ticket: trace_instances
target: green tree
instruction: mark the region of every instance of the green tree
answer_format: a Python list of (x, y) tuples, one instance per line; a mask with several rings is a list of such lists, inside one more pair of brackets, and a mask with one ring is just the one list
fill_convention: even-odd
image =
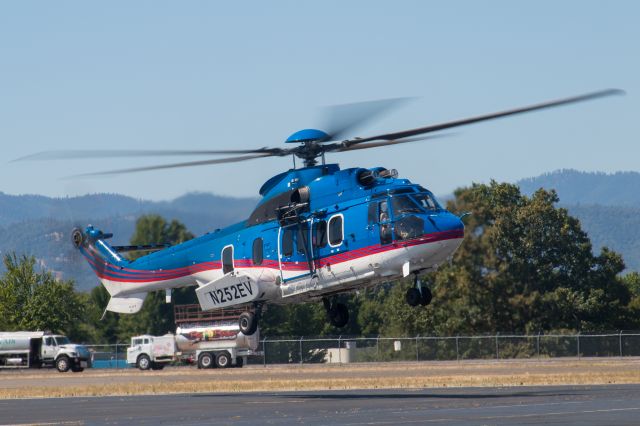
[(581, 228), (578, 220), (570, 216), (566, 210), (555, 206), (559, 199), (554, 191), (539, 190), (530, 197), (523, 196), (516, 185), (492, 182), (488, 185), (475, 184), (471, 187), (457, 190), (448, 207), (453, 213), (472, 212), (466, 219), (465, 239), (449, 264), (441, 265), (437, 271), (426, 278), (433, 290), (434, 298), (432, 305), (425, 309), (410, 308), (403, 301), (403, 292), (408, 283), (391, 290), (385, 303), (383, 332), (388, 333), (416, 334), (420, 333), (465, 334), (503, 331), (525, 333), (553, 330), (596, 330), (630, 328), (629, 302), (631, 292), (618, 276), (625, 266), (619, 255), (605, 248), (598, 256), (594, 255), (588, 236)]
[(81, 299), (75, 291), (73, 282), (58, 280), (48, 271), (37, 272), (35, 258), (24, 255), (19, 257), (14, 254), (7, 254), (3, 259), (6, 270), (5, 274), (0, 280), (0, 330), (48, 330), (54, 332), (66, 333), (73, 337), (73, 331), (78, 329), (83, 317), (84, 307)]

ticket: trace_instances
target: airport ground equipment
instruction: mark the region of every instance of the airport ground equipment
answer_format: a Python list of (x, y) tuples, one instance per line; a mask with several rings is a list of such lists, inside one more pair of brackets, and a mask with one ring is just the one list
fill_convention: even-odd
[(249, 336), (243, 334), (239, 327), (239, 317), (246, 311), (235, 309), (204, 312), (198, 309), (198, 305), (176, 306), (176, 334), (169, 334), (162, 336), (141, 335), (132, 337), (131, 345), (127, 350), (127, 363), (143, 370), (161, 370), (166, 364), (184, 362), (197, 364), (198, 368), (214, 368), (240, 367), (246, 363), (248, 357), (263, 355), (258, 351), (259, 345), (259, 330)]
[(0, 368), (31, 368), (54, 367), (60, 372), (66, 372), (70, 370), (74, 372), (80, 372), (91, 366), (91, 357), (87, 348), (82, 345), (71, 343), (66, 336), (38, 331), (34, 332), (24, 331), (16, 332), (0, 332)]

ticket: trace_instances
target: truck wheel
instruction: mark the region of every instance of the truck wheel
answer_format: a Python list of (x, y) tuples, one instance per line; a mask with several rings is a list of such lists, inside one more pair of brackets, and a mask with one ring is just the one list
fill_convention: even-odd
[(235, 367), (238, 368), (242, 368), (243, 364), (243, 358), (241, 357), (237, 357)]
[(67, 372), (70, 368), (70, 362), (68, 357), (66, 356), (60, 356), (56, 361), (56, 367), (58, 371), (62, 373)]
[(221, 368), (225, 368), (230, 366), (231, 364), (231, 357), (229, 353), (225, 351), (226, 352), (221, 352), (217, 354), (216, 359), (216, 363), (217, 367)]
[(198, 359), (198, 368), (203, 369), (212, 368), (214, 362), (212, 354), (208, 352), (205, 352), (200, 355)]
[(145, 354), (141, 354), (138, 358), (136, 363), (137, 367), (141, 370), (148, 370), (151, 366), (151, 362), (149, 356)]
[(73, 366), (75, 367), (71, 367), (71, 371), (75, 373), (84, 371), (84, 368), (80, 367), (79, 367)]
[(164, 364), (158, 363), (152, 363), (151, 365), (151, 369), (154, 370), (162, 370), (164, 368)]
[(239, 326), (240, 330), (244, 335), (248, 336), (253, 335), (256, 331), (258, 327), (258, 322), (254, 313), (250, 312), (245, 312), (240, 315), (239, 320)]

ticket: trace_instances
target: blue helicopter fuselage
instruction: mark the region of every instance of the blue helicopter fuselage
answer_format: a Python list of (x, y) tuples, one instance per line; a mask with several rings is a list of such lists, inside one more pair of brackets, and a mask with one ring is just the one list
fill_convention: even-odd
[[(318, 299), (329, 295), (365, 287), (436, 267), (450, 257), (460, 244), (464, 234), (464, 227), (460, 219), (440, 206), (431, 192), (409, 180), (397, 178), (397, 173), (380, 167), (371, 169), (353, 168), (341, 170), (336, 163), (289, 170), (268, 180), (259, 191), (263, 197), (249, 218), (233, 225), (131, 261), (127, 260), (105, 241), (109, 237), (90, 225), (85, 231), (79, 248), (111, 295), (117, 298), (140, 297), (150, 291), (196, 285), (201, 290), (208, 288), (206, 298), (211, 308), (254, 302), (283, 303)], [(215, 283), (230, 275), (246, 276), (247, 284), (236, 280), (224, 287)]]

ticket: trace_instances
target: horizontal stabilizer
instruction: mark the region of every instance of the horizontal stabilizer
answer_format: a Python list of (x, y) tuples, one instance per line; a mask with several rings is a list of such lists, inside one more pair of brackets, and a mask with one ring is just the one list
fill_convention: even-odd
[(142, 251), (157, 251), (162, 250), (170, 246), (167, 244), (154, 244), (150, 245), (140, 245), (118, 246), (112, 246), (112, 249), (119, 253), (123, 252)]
[(118, 313), (132, 314), (136, 313), (140, 311), (143, 305), (145, 299), (148, 293), (140, 293), (136, 294), (133, 294), (126, 297), (111, 297), (111, 298), (105, 310)]
[(222, 308), (247, 303), (254, 300), (258, 297), (259, 289), (257, 283), (252, 280), (247, 275), (235, 275), (231, 273), (210, 282), (199, 287), (196, 291), (197, 297), (203, 311)]

